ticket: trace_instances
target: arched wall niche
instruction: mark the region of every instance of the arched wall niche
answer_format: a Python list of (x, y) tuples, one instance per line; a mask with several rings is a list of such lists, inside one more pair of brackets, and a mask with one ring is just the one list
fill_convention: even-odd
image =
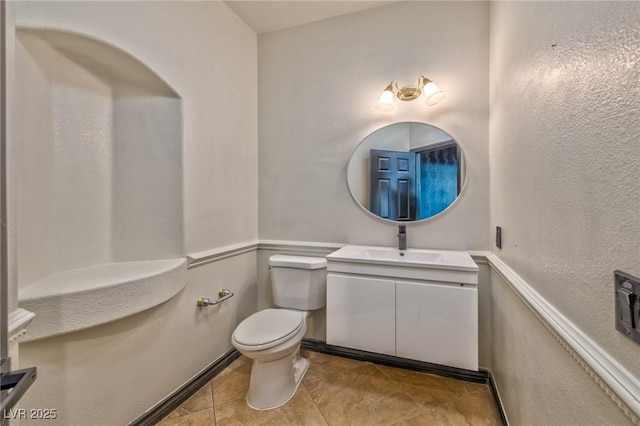
[[(79, 328), (89, 327), (64, 308), (65, 302), (46, 303), (46, 298), (62, 294), (103, 296), (96, 288), (110, 288), (118, 282), (118, 293), (126, 296), (127, 271), (139, 271), (138, 262), (153, 262), (159, 269), (156, 274), (151, 263), (143, 267), (147, 276), (156, 277), (182, 264), (175, 261), (183, 256), (182, 170), (183, 132), (182, 100), (179, 95), (153, 71), (133, 56), (114, 46), (80, 34), (48, 29), (18, 28), (15, 54), (16, 72), (15, 139), (16, 143), (17, 273), (20, 305), (27, 309), (38, 307), (37, 316), (30, 328), (30, 336), (38, 335), (38, 323), (44, 321), (75, 322)], [(143, 303), (122, 312), (104, 316), (104, 322), (149, 308)], [(116, 271), (113, 280), (92, 277), (93, 270), (108, 278), (110, 270)], [(183, 285), (170, 289), (160, 299), (173, 296)], [(69, 280), (69, 275), (84, 277), (86, 272), (86, 278)], [(165, 264), (157, 261), (170, 259), (173, 263)], [(132, 282), (139, 282), (139, 276), (130, 278)]]

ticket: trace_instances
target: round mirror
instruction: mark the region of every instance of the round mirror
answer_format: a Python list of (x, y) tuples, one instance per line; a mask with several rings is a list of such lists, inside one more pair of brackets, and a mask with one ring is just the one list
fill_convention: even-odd
[(446, 210), (458, 197), (465, 182), (466, 168), (463, 153), (451, 135), (434, 126), (416, 122), (404, 122), (390, 125), (374, 131), (357, 146), (348, 164), (347, 175), (349, 189), (355, 201), (364, 209), (383, 219), (402, 222), (428, 219)]

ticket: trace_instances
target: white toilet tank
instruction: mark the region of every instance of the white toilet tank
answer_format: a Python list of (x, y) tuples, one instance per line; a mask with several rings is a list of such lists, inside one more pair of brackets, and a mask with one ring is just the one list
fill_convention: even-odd
[(276, 306), (304, 311), (319, 309), (326, 305), (326, 277), (327, 273), (326, 266), (326, 258), (279, 255), (274, 255), (269, 258), (269, 263), (271, 270), (271, 277), (273, 300)]

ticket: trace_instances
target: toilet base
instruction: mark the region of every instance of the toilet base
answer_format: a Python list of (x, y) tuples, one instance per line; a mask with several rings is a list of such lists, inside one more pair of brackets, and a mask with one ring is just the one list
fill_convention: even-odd
[(309, 362), (299, 354), (299, 346), (289, 355), (277, 360), (264, 362), (255, 359), (252, 366), (249, 389), (247, 393), (246, 400), (247, 404), (252, 408), (258, 410), (267, 410), (276, 408), (282, 406), (294, 396), (308, 368)]

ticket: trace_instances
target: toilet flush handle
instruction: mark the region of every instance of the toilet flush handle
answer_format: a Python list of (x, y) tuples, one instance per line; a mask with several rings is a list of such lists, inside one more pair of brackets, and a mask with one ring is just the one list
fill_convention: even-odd
[(214, 305), (218, 304), (234, 296), (233, 292), (227, 289), (223, 288), (219, 290), (219, 298), (214, 300), (204, 297), (200, 297), (197, 301), (197, 306), (202, 307)]

